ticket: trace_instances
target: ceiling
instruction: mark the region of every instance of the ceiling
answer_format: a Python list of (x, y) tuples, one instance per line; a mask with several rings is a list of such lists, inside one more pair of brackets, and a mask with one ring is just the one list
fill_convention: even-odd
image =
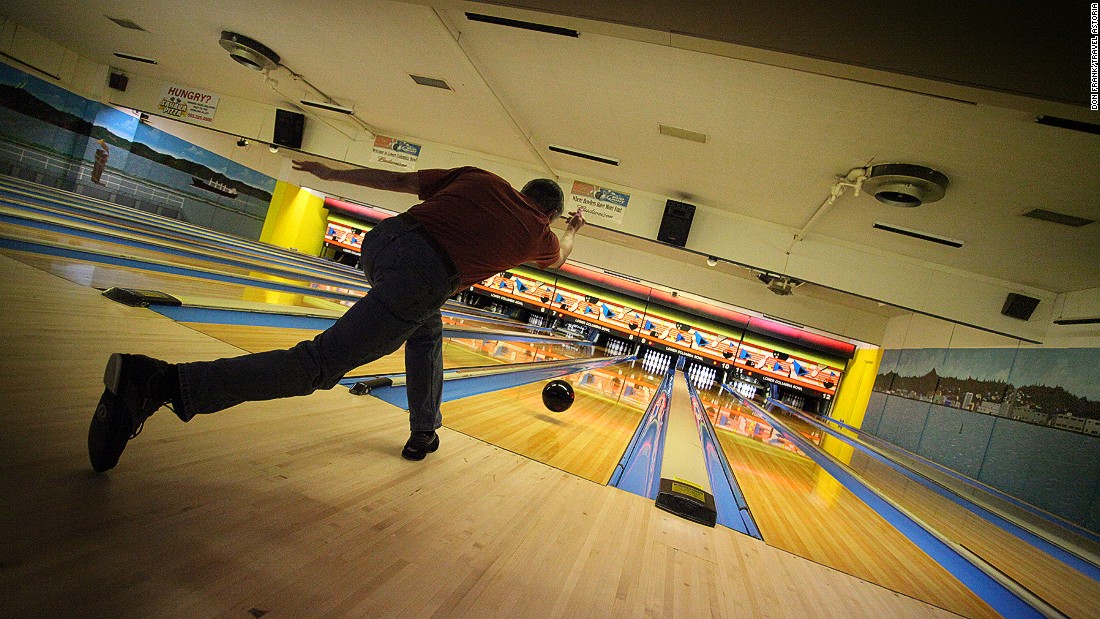
[[(558, 15), (466, 2), (316, 1), (30, 0), (1, 8), (15, 21), (89, 59), (127, 71), (284, 107), (303, 88), (287, 71), (276, 71), (273, 83), (233, 62), (217, 43), (221, 30), (233, 30), (264, 43), (283, 57), (281, 62), (380, 132), (426, 140), (651, 194), (682, 199), (760, 226), (796, 233), (809, 223), (840, 174), (869, 163), (903, 162), (933, 167), (951, 178), (946, 198), (914, 209), (895, 208), (849, 191), (813, 222), (812, 234), (877, 255), (891, 255), (1054, 293), (1100, 287), (1100, 222), (1075, 229), (1020, 216), (1037, 208), (1100, 220), (1100, 136), (1035, 124), (1037, 113), (1097, 122), (1081, 105), (1087, 74), (1087, 37), (1062, 37), (1063, 16), (973, 9), (968, 13), (944, 2), (916, 2), (905, 16), (865, 11), (838, 13), (786, 3), (686, 1), (670, 12), (660, 2), (505, 2)], [(568, 37), (469, 21), (464, 10), (521, 16), (580, 30), (580, 37)], [(876, 221), (965, 242), (959, 250), (875, 230)], [(616, 167), (548, 151), (552, 143), (621, 159)], [(707, 134), (705, 145), (660, 134), (659, 123)], [(444, 79), (451, 91), (418, 86), (409, 74)], [(118, 59), (115, 50), (157, 59), (156, 67)], [(146, 31), (123, 29), (105, 16), (134, 20)], [(616, 241), (645, 249), (649, 241), (625, 237)]]

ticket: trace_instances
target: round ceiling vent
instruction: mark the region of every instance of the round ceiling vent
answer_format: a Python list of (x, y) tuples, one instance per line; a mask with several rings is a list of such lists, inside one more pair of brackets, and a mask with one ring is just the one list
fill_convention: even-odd
[(280, 56), (264, 45), (252, 39), (230, 31), (223, 31), (219, 42), (222, 47), (228, 51), (232, 59), (243, 65), (258, 71), (269, 71), (279, 66)]
[(913, 164), (880, 164), (871, 167), (866, 179), (862, 185), (862, 189), (874, 195), (879, 201), (892, 206), (907, 207), (915, 207), (927, 202), (934, 202), (944, 197), (949, 181), (945, 175), (933, 169)]

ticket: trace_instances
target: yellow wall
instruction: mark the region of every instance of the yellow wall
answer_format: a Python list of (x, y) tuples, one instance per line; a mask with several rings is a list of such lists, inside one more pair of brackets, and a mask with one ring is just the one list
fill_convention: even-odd
[(278, 180), (260, 237), (260, 241), (287, 248), (295, 249), (303, 253), (317, 256), (321, 254), (324, 234), (326, 230), (328, 212), (323, 205), (323, 198), (307, 190), (283, 181)]
[(857, 428), (861, 427), (882, 356), (882, 348), (860, 348), (849, 362), (829, 416)]

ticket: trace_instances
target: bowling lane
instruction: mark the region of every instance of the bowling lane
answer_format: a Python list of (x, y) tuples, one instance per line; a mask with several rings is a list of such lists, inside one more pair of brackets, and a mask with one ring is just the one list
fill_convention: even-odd
[(856, 451), (851, 458), (851, 468), (867, 481), (907, 510), (955, 542), (967, 548), (1027, 588), (1070, 617), (1097, 616), (1100, 612), (1100, 583), (1051, 556), (1037, 550), (1029, 544), (876, 460)]
[(541, 392), (547, 380), (443, 403), (444, 426), (602, 485), (608, 482), (660, 382), (658, 377), (643, 370), (639, 362), (629, 362), (573, 374), (562, 378), (572, 385), (576, 398), (572, 407), (562, 413), (554, 413), (546, 409), (542, 401)]
[(257, 280), (257, 286), (266, 281), (306, 288), (314, 287), (351, 294), (360, 295), (369, 287), (365, 280), (344, 277), (332, 278), (323, 278), (316, 274), (291, 273), (275, 274), (262, 270), (271, 266), (256, 260), (256, 269), (220, 263), (213, 260), (217, 256), (181, 256), (165, 251), (160, 251), (67, 234), (32, 229), (0, 222), (0, 235), (13, 240), (24, 240), (79, 250), (84, 250), (174, 266), (209, 270), (218, 273)]
[[(249, 272), (251, 267), (281, 270), (289, 277), (308, 279), (323, 276), (331, 282), (351, 286), (362, 285), (362, 279), (356, 270), (332, 268), (336, 263), (324, 264), (318, 257), (292, 254), (283, 250), (228, 236), (219, 241), (208, 241), (160, 230), (152, 231), (137, 224), (80, 214), (81, 221), (74, 221), (61, 210), (51, 213), (49, 207), (35, 206), (33, 211), (18, 203), (3, 199), (0, 203), (0, 212), (46, 224), (61, 226), (73, 230), (71, 234), (41, 230), (21, 223), (5, 223), (13, 233), (32, 234), (44, 241), (75, 247), (86, 247), (80, 243), (101, 243), (105, 246), (117, 247), (120, 254), (137, 255), (144, 251), (155, 251), (132, 246), (125, 242), (151, 243), (168, 249), (185, 251), (196, 256), (189, 257), (167, 252), (155, 252), (166, 260), (175, 260), (181, 264), (194, 264), (205, 256), (236, 261), (244, 272)], [(115, 241), (95, 240), (82, 237), (79, 233), (96, 233), (114, 237)]]
[[(6, 255), (23, 263), (82, 285), (102, 289), (114, 286), (130, 288), (159, 290), (176, 296), (190, 303), (211, 307), (240, 308), (247, 309), (255, 305), (270, 306), (278, 312), (278, 307), (300, 308), (335, 317), (343, 313), (352, 301), (267, 289), (262, 287), (208, 280), (182, 275), (149, 271), (137, 268), (90, 263), (79, 260), (12, 250), (0, 250), (0, 254)], [(475, 315), (444, 315), (444, 324), (501, 331), (529, 332), (529, 324), (502, 322), (505, 318), (499, 315), (493, 320), (484, 320)], [(463, 308), (456, 304), (449, 304), (444, 310), (460, 312)]]
[[(925, 553), (767, 424), (728, 394), (718, 395), (709, 390), (703, 395), (705, 407), (714, 424), (721, 445), (765, 542), (773, 546), (968, 617), (995, 617), (999, 615)], [(826, 450), (843, 456), (828, 436), (824, 440), (807, 425), (793, 429), (821, 443)]]

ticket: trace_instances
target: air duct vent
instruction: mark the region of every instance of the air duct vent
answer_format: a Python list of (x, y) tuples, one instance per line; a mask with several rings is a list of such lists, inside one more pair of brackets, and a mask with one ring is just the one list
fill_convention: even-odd
[(962, 241), (942, 237), (929, 233), (912, 230), (879, 222), (874, 222), (873, 227), (877, 229), (922, 240), (960, 249), (963, 245)]
[(109, 20), (124, 28), (146, 32), (145, 31), (147, 30), (142, 27), (131, 20), (123, 18), (117, 18), (105, 15)]
[(533, 22), (522, 21), (487, 15), (467, 12), (465, 15), (471, 21), (479, 22), (510, 27), (546, 33), (571, 37), (579, 37), (579, 32), (575, 30)]
[(453, 90), (444, 80), (440, 79), (421, 76), (413, 74), (409, 74), (412, 79), (419, 85), (448, 90)]
[(707, 134), (684, 129), (662, 124), (659, 124), (659, 130), (661, 134), (686, 140), (702, 143), (707, 143)]
[(1036, 122), (1039, 124), (1071, 130), (1081, 132), (1092, 134), (1100, 134), (1100, 124), (1096, 124), (1057, 117), (1041, 115), (1036, 117)]
[(1079, 325), (1087, 325), (1100, 324), (1100, 317), (1094, 317), (1090, 318), (1062, 319), (1057, 319), (1053, 321), (1054, 324), (1062, 326)]
[(154, 65), (159, 64), (157, 60), (150, 58), (127, 53), (121, 52), (113, 52), (113, 56), (123, 59)]
[(558, 145), (551, 144), (547, 146), (550, 151), (603, 163), (615, 166), (619, 166), (619, 160), (608, 156), (592, 153)]
[(1049, 222), (1074, 227), (1081, 227), (1095, 222), (1095, 220), (1083, 218), (1079, 217), (1043, 209), (1034, 209), (1023, 214), (1023, 216)]

